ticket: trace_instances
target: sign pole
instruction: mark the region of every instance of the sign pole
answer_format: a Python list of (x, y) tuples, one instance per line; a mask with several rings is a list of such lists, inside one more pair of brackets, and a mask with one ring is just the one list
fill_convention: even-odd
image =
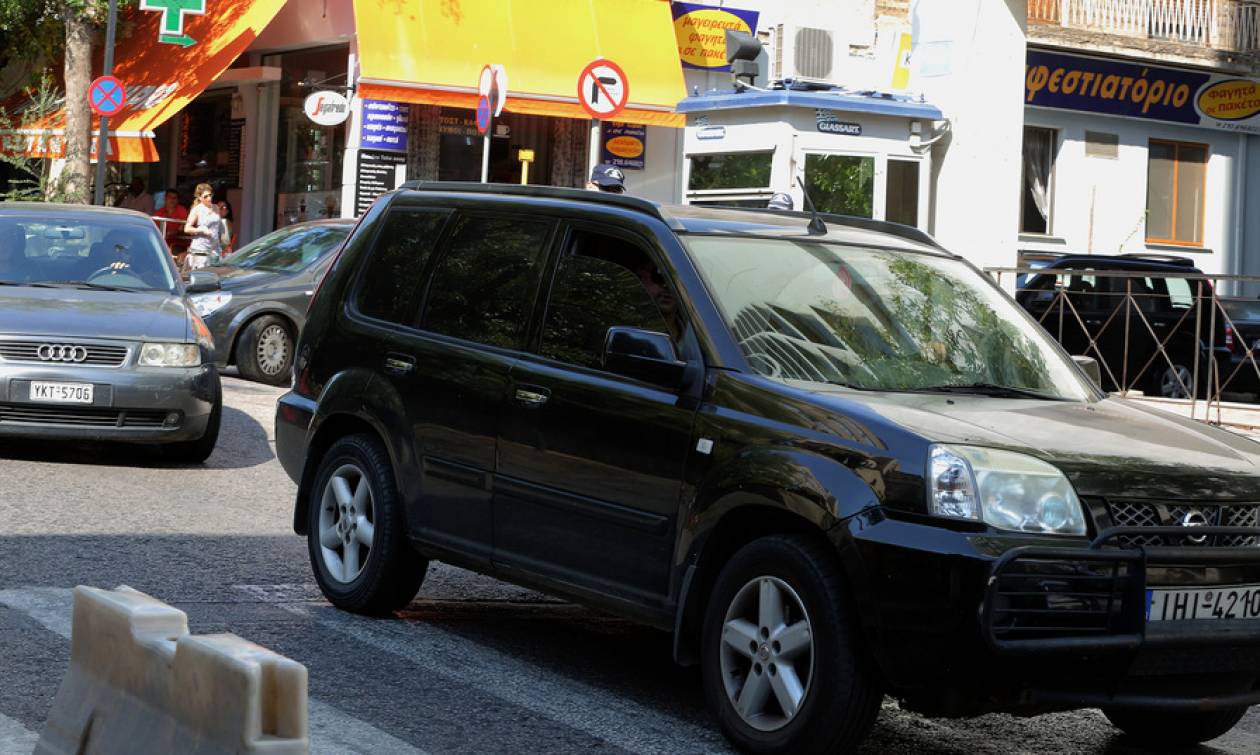
[(588, 180), (593, 172), (595, 167), (601, 160), (601, 121), (596, 119), (592, 119), (591, 124), (589, 154), (589, 158), (586, 173)]
[(489, 160), (491, 141), (490, 132), (488, 129), (483, 139), (483, 150), (481, 170), (481, 183), (488, 183)]
[[(99, 124), (94, 200), (95, 205), (104, 205), (104, 192), (106, 176), (106, 159), (108, 151), (108, 117), (101, 116)], [(117, 9), (117, 0), (109, 0), (106, 39), (104, 53), (104, 76), (112, 75), (112, 70), (114, 59), (115, 36)]]

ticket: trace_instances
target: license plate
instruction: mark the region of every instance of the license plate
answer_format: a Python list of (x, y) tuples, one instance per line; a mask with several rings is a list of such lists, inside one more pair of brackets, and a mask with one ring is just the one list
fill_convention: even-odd
[(1260, 585), (1241, 585), (1199, 589), (1147, 589), (1147, 622), (1165, 621), (1229, 619), (1260, 619)]
[(93, 400), (93, 384), (43, 382), (33, 381), (30, 385), (29, 400), (54, 403), (76, 403), (91, 404)]

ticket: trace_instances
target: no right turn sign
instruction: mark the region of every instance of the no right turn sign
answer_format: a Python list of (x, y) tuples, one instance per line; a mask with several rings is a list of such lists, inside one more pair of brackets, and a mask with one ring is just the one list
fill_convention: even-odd
[(617, 64), (610, 60), (600, 59), (586, 65), (578, 79), (578, 98), (585, 110), (595, 119), (611, 119), (623, 110), (628, 101), (629, 86), (625, 73)]

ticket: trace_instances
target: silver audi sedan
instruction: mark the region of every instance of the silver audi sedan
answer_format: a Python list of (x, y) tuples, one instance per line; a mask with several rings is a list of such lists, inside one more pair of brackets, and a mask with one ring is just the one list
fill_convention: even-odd
[(153, 220), (140, 213), (119, 209), (35, 203), (0, 203), (0, 439), (20, 437), (161, 444), (162, 451), (174, 460), (199, 464), (213, 452), (219, 431), (223, 399), (211, 335), (185, 294), (205, 284), (195, 273), (186, 290)]

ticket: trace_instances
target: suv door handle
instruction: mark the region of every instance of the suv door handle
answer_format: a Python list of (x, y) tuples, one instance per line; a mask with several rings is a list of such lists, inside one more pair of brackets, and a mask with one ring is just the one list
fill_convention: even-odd
[(514, 398), (516, 402), (528, 408), (536, 408), (541, 406), (546, 403), (550, 395), (550, 391), (545, 388), (537, 386), (532, 386), (522, 385), (515, 388)]
[(415, 358), (407, 355), (392, 353), (388, 353), (384, 360), (384, 370), (388, 373), (401, 376), (410, 374), (415, 369)]

